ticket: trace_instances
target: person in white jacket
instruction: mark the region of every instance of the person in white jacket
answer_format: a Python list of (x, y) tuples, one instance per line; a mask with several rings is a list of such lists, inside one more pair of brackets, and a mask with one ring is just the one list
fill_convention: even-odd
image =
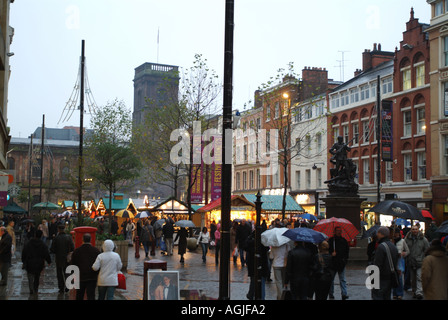
[(113, 300), (114, 296), (115, 289), (118, 285), (118, 272), (122, 269), (122, 264), (121, 259), (118, 253), (113, 252), (115, 246), (112, 240), (105, 240), (102, 247), (103, 253), (99, 254), (96, 260), (92, 266), (93, 271), (99, 271), (97, 284), (98, 288), (98, 300), (104, 300), (105, 298), (108, 300)]

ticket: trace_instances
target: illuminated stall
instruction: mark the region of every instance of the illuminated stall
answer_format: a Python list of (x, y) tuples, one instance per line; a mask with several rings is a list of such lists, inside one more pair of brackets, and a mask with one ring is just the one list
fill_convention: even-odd
[[(175, 198), (171, 197), (161, 202), (149, 210), (148, 211), (154, 214), (157, 218), (161, 218), (170, 217), (175, 221), (182, 220), (189, 220), (189, 212), (187, 204)], [(192, 219), (196, 226), (200, 226), (200, 222), (198, 225), (194, 215), (195, 211), (192, 207), (191, 211), (193, 214)]]

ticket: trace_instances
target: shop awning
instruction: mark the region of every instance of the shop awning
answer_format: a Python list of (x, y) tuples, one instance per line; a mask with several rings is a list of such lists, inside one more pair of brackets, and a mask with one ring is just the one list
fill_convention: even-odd
[[(247, 207), (247, 206), (255, 208), (255, 205), (242, 196), (236, 195), (232, 195), (231, 198), (231, 207)], [(202, 207), (197, 210), (199, 213), (212, 211), (213, 210), (219, 210), (221, 207), (221, 198), (219, 198)]]
[(28, 211), (18, 205), (14, 202), (12, 202), (3, 208), (3, 212), (9, 214), (26, 214), (27, 212)]
[[(262, 210), (266, 213), (280, 213), (282, 210), (283, 199), (283, 195), (264, 195), (261, 197), (262, 205)], [(290, 195), (286, 195), (286, 206), (285, 211), (288, 213), (304, 212), (305, 211), (302, 206), (300, 206)], [(248, 194), (243, 195), (249, 202), (255, 203), (256, 199), (256, 195)]]

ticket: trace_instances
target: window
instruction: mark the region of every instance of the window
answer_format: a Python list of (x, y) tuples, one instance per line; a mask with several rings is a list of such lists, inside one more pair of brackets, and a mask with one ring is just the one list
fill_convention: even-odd
[(335, 127), (337, 128), (333, 128), (334, 136), (334, 143), (336, 143), (338, 139), (339, 133), (339, 127)]
[(411, 112), (410, 110), (408, 111), (403, 112), (403, 125), (404, 123), (403, 130), (403, 136), (407, 137), (412, 135), (412, 131), (411, 116)]
[(338, 108), (340, 105), (339, 97), (337, 94), (331, 97), (331, 107), (334, 108)]
[(275, 105), (274, 115), (274, 119), (278, 119), (280, 115), (280, 106), (279, 102), (276, 102)]
[(260, 189), (261, 187), (261, 180), (260, 169), (258, 169), (256, 170), (257, 186), (256, 185), (257, 189)]
[(244, 163), (247, 163), (248, 157), (247, 145), (245, 144), (243, 147)]
[(425, 180), (426, 178), (426, 153), (424, 152), (418, 152), (417, 155), (418, 176), (418, 180)]
[(419, 64), (421, 65), (416, 66), (416, 86), (419, 87), (426, 85), (425, 84), (425, 65), (423, 64)]
[(300, 154), (302, 150), (301, 149), (301, 140), (300, 138), (296, 138), (296, 142), (295, 147), (296, 145), (297, 154)]
[(370, 160), (368, 159), (364, 159), (363, 162), (363, 182), (364, 184), (368, 184), (370, 183), (370, 179), (369, 175), (370, 171)]
[(355, 144), (355, 145), (359, 143), (359, 125), (358, 123), (354, 123), (352, 126), (353, 130), (353, 144)]
[(382, 80), (382, 94), (384, 94), (391, 93), (393, 90), (393, 81), (392, 77), (385, 78), (387, 79)]
[(371, 89), (371, 96), (374, 97), (377, 95), (377, 85), (376, 81), (374, 82), (372, 82), (370, 87)]
[(296, 178), (297, 188), (299, 191), (301, 187), (301, 173), (300, 171), (296, 171), (295, 176), (296, 174)]
[(448, 174), (448, 135), (443, 135), (444, 149), (443, 148), (444, 155), (443, 153), (444, 159), (444, 166), (445, 170), (444, 174)]
[(310, 135), (307, 135), (305, 139), (306, 139), (306, 144), (305, 148), (306, 146), (306, 150), (305, 152), (306, 156), (310, 156), (311, 148), (311, 139)]
[(37, 158), (33, 163), (31, 172), (32, 174), (32, 178), (40, 178), (41, 167), (41, 163), (42, 163), (40, 158)]
[(270, 105), (268, 105), (266, 111), (266, 121), (270, 121), (271, 113)]
[(324, 104), (322, 100), (316, 103), (316, 116), (318, 117), (323, 115), (324, 113)]
[(70, 171), (69, 166), (69, 165), (68, 161), (64, 160), (62, 160), (60, 166), (60, 178), (65, 181), (69, 180)]
[(310, 106), (306, 106), (304, 110), (304, 119), (306, 119), (307, 120), (312, 118), (312, 105), (308, 105)]
[(407, 68), (402, 71), (403, 81), (403, 90), (408, 90), (412, 88), (411, 81), (411, 69), (409, 68)]
[(410, 154), (406, 154), (402, 157), (404, 157), (404, 179), (405, 181), (410, 180), (412, 180), (412, 154), (408, 153)]
[(378, 172), (378, 163), (377, 158), (372, 159), (374, 160), (374, 164), (373, 162), (374, 168), (374, 184), (377, 184), (378, 180), (377, 178)]
[(346, 125), (342, 126), (342, 127), (344, 142), (347, 143), (349, 142), (349, 129), (348, 125)]
[(243, 172), (243, 190), (246, 190), (247, 188), (247, 172)]
[(311, 187), (311, 172), (308, 168), (308, 171), (307, 169), (305, 173), (306, 175), (306, 189), (310, 189)]
[(268, 130), (266, 133), (266, 152), (269, 153), (270, 151), (270, 133)]
[(298, 122), (302, 121), (302, 108), (297, 108), (295, 111), (294, 117), (295, 123), (300, 123)]
[(317, 183), (316, 187), (321, 187), (322, 185), (322, 170), (323, 169), (319, 168), (317, 169), (316, 170), (316, 181)]
[(349, 95), (347, 91), (341, 93), (341, 106), (348, 105), (349, 103)]
[(369, 99), (369, 86), (367, 85), (363, 85), (365, 86), (361, 86), (361, 100)]
[(420, 108), (416, 110), (417, 122), (417, 134), (424, 134), (426, 129), (425, 122), (425, 110), (424, 108)]
[(8, 157), (7, 160), (7, 168), (10, 170), (15, 170), (15, 159), (12, 157)]
[(444, 11), (443, 7), (443, 3), (444, 2), (440, 1), (436, 3), (435, 4), (435, 16), (437, 16), (442, 15)]
[(261, 129), (261, 120), (262, 119), (258, 118), (256, 120), (257, 125), (256, 125), (257, 127), (257, 131), (258, 133)]
[(359, 169), (359, 164), (357, 160), (353, 160), (353, 163), (356, 169), (356, 172), (354, 180), (357, 183), (359, 183), (359, 178), (358, 171), (359, 173), (358, 167)]
[(353, 89), (351, 89), (350, 92), (350, 103), (355, 103), (359, 101), (359, 89), (357, 88)]
[(250, 170), (249, 173), (249, 187), (251, 190), (254, 189), (254, 174), (253, 170)]
[(389, 161), (386, 161), (385, 164), (386, 164), (385, 167), (386, 172), (385, 179), (386, 177), (386, 182), (392, 182), (393, 180), (393, 162)]
[(277, 170), (275, 174), (274, 175), (274, 181), (273, 186), (275, 187), (279, 187), (280, 185), (280, 170)]
[(319, 154), (322, 150), (322, 135), (319, 133), (317, 133), (316, 136), (316, 141), (317, 151)]
[(363, 132), (363, 143), (367, 143), (369, 142), (370, 134), (370, 130), (369, 121), (364, 121), (362, 122)]
[(236, 186), (236, 189), (239, 190), (240, 190), (241, 185), (240, 184), (240, 174), (238, 171), (236, 174), (236, 184), (235, 182)]

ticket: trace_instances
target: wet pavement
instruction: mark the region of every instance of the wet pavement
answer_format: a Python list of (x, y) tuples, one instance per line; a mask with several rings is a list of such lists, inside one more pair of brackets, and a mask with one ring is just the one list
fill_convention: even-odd
[[(190, 293), (190, 299), (217, 299), (219, 295), (219, 266), (215, 264), (214, 250), (209, 250), (206, 263), (202, 263), (202, 254), (200, 248), (193, 252), (186, 252), (185, 257), (185, 262), (182, 266), (175, 246), (173, 257), (161, 254), (160, 250), (156, 249), (156, 255), (148, 258), (162, 260), (167, 262), (167, 271), (179, 271), (181, 298)], [(42, 272), (38, 295), (29, 295), (27, 274), (22, 268), (22, 263), (20, 257), (20, 252), (16, 252), (9, 274), (8, 285), (0, 287), (0, 300), (74, 300), (74, 289), (67, 293), (58, 293), (54, 262)], [(116, 289), (115, 293), (115, 300), (143, 300), (144, 264), (145, 260), (144, 251), (140, 249), (140, 258), (135, 258), (135, 247), (129, 247), (128, 262), (128, 267), (125, 271), (127, 290)], [(364, 267), (348, 266), (346, 272), (349, 300), (371, 300), (371, 291), (364, 286), (367, 276)], [(236, 265), (230, 262), (230, 300), (247, 300), (246, 296), (249, 286), (249, 278), (247, 274), (247, 267), (241, 267), (239, 260)], [(266, 282), (265, 291), (265, 300), (276, 300), (276, 289), (275, 282)], [(335, 285), (335, 300), (341, 300), (340, 288), (336, 276)], [(409, 291), (405, 293), (404, 300), (412, 300), (412, 293)]]

